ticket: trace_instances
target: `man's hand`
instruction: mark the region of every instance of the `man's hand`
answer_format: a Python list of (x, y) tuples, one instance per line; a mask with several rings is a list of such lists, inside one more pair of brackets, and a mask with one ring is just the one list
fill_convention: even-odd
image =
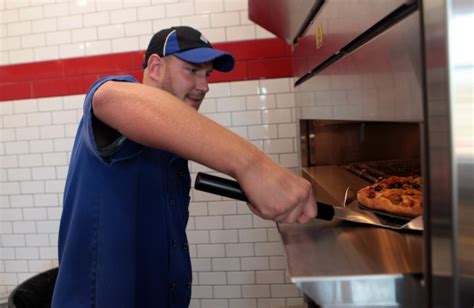
[(254, 165), (243, 172), (241, 172), (238, 181), (250, 201), (249, 204), (250, 209), (257, 215), (263, 218), (283, 223), (305, 223), (316, 217), (316, 201), (313, 192), (312, 185), (305, 179), (296, 175), (268, 159)]

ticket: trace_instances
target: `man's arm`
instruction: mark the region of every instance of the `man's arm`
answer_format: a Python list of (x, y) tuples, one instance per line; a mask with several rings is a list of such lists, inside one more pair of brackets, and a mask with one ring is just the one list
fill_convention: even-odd
[(200, 114), (174, 96), (164, 91), (142, 84), (108, 81), (96, 91), (93, 100), (93, 109), (96, 117), (128, 138), (140, 144), (169, 151), (234, 177), (239, 183), (250, 200), (252, 211), (261, 217), (281, 222), (306, 222), (315, 216), (315, 201), (310, 183), (275, 163), (251, 143)]

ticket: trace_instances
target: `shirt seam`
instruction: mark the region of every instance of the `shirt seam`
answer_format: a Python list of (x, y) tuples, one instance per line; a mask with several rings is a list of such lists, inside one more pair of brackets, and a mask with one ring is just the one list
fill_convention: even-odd
[(91, 277), (91, 308), (96, 308), (97, 282), (98, 250), (99, 233), (100, 213), (101, 204), (103, 199), (103, 188), (101, 188), (97, 205), (95, 224), (93, 231), (92, 237), (94, 241), (94, 244), (92, 248), (92, 254)]

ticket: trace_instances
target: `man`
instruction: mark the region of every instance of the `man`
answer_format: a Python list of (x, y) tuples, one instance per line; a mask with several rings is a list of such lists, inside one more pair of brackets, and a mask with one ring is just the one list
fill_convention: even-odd
[(208, 91), (208, 78), (213, 70), (230, 71), (234, 65), (234, 59), (230, 54), (214, 49), (199, 31), (188, 27), (174, 27), (157, 32), (151, 40), (145, 56), (143, 84), (128, 76), (111, 76), (97, 81), (86, 94), (84, 112), (76, 137), (66, 184), (59, 237), (59, 271), (53, 298), (53, 308), (98, 307), (139, 307), (187, 307), (190, 303), (192, 274), (185, 230), (188, 218), (190, 180), (187, 158), (236, 178), (250, 200), (249, 206), (256, 215), (276, 221), (305, 223), (315, 215), (315, 200), (309, 183), (276, 164), (252, 144), (196, 112)]

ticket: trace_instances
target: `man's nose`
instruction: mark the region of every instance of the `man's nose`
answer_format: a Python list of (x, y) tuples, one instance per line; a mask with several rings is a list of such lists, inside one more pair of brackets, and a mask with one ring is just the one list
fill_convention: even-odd
[(209, 91), (208, 80), (208, 76), (204, 75), (206, 76), (198, 76), (196, 82), (196, 88), (201, 91), (205, 93), (206, 93)]

